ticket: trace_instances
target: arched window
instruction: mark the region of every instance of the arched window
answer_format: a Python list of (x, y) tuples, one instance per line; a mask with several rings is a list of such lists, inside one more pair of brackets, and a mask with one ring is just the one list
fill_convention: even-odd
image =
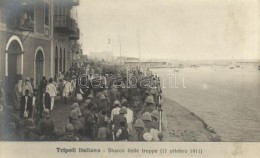
[(9, 40), (6, 46), (6, 69), (6, 73), (7, 81), (6, 79), (7, 86), (6, 90), (7, 98), (6, 97), (7, 104), (11, 105), (15, 105), (14, 100), (14, 93), (15, 84), (18, 80), (22, 78), (23, 72), (23, 53), (22, 55), (23, 48), (22, 44), (20, 40), (17, 36), (12, 36)]
[(38, 86), (43, 76), (44, 66), (44, 58), (42, 50), (38, 50), (36, 53), (35, 62), (35, 76), (36, 86)]

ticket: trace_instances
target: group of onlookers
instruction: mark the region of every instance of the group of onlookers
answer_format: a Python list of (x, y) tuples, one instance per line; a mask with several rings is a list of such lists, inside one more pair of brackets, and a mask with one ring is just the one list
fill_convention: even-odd
[[(103, 74), (95, 76), (93, 73), (88, 74), (87, 73), (92, 71), (86, 71), (84, 65), (75, 64), (65, 73), (60, 73), (54, 78), (47, 80), (44, 76), (37, 88), (33, 88), (32, 84), (28, 78), (24, 83), (20, 80), (16, 84), (14, 94), (15, 103), (14, 108), (19, 110), (19, 121), (14, 121), (13, 119), (5, 124), (10, 132), (1, 139), (6, 140), (41, 140), (46, 141), (50, 140), (73, 141), (95, 140), (104, 141), (159, 141), (162, 137), (160, 123), (160, 105), (161, 93), (159, 77), (152, 75), (137, 79), (138, 86), (129, 88), (121, 85), (127, 85), (131, 80), (124, 79), (121, 81), (116, 81), (106, 78)], [(59, 133), (55, 130), (57, 125), (52, 118), (53, 110), (60, 110), (55, 108), (55, 104), (56, 100), (64, 106), (70, 106), (70, 110), (67, 123), (64, 128), (64, 133)], [(141, 80), (145, 80), (150, 83), (150, 87), (141, 86)], [(141, 73), (133, 69), (130, 74), (139, 74)], [(79, 78), (82, 74), (87, 74), (85, 78)], [(95, 84), (101, 84), (101, 87), (95, 87)], [(107, 73), (115, 70), (110, 70), (106, 69)], [(81, 84), (86, 85), (88, 86), (81, 86)]]

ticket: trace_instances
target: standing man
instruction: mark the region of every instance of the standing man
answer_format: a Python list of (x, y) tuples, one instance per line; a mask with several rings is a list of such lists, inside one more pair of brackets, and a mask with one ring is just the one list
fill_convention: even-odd
[(123, 99), (121, 104), (122, 108), (126, 108), (127, 109), (127, 113), (125, 115), (127, 121), (128, 129), (129, 139), (131, 139), (133, 128), (132, 123), (133, 125), (133, 118), (134, 120), (133, 112), (129, 107), (128, 101), (125, 99)]
[(39, 99), (39, 104), (36, 104), (35, 109), (36, 107), (36, 114), (35, 119), (36, 124), (38, 124), (39, 120), (42, 119), (42, 113), (44, 109), (49, 109), (50, 111), (51, 105), (51, 98), (49, 94), (49, 93), (46, 92), (46, 87), (43, 87), (42, 91), (43, 91), (42, 95), (41, 93)]
[(34, 120), (35, 110), (36, 105), (38, 105), (38, 96), (37, 98), (38, 94), (37, 96), (37, 90), (35, 89), (33, 90), (32, 103), (32, 117)]
[(114, 107), (111, 112), (111, 120), (112, 122), (114, 117), (117, 113), (118, 115), (121, 108), (120, 106), (120, 102), (117, 100), (115, 101), (114, 102)]
[(45, 92), (44, 89), (46, 90), (46, 85), (47, 87), (48, 82), (45, 76), (44, 76), (41, 81), (38, 87), (39, 96), (40, 96)]
[(49, 80), (49, 83), (46, 88), (46, 92), (49, 93), (49, 94), (51, 98), (51, 106), (50, 111), (52, 111), (54, 106), (55, 97), (57, 94), (56, 86), (53, 84), (53, 80), (51, 77)]
[(67, 77), (65, 77), (64, 82), (63, 94), (62, 94), (64, 98), (64, 103), (67, 104), (67, 101), (69, 96), (72, 91), (72, 87), (71, 82), (70, 83)]
[(29, 96), (32, 96), (33, 90), (32, 86), (30, 82), (30, 79), (28, 78), (26, 78), (25, 82), (22, 89), (23, 93), (23, 95), (25, 95), (25, 91), (28, 90), (29, 92)]
[(71, 82), (72, 90), (72, 96), (73, 98), (76, 97), (76, 83), (77, 85), (76, 78), (78, 78), (74, 75), (73, 74)]
[(27, 90), (29, 89), (25, 90), (25, 95), (21, 97), (21, 101), (20, 105), (21, 103), (20, 114), (20, 118), (28, 118), (29, 116), (29, 119), (32, 115), (32, 99), (29, 95), (29, 90)]
[(20, 108), (20, 102), (22, 95), (22, 80), (17, 80), (19, 81), (15, 84), (14, 95), (14, 99), (15, 105), (14, 106), (16, 110), (19, 110)]
[[(128, 128), (127, 125), (127, 121), (124, 115), (127, 113), (127, 109), (124, 107), (123, 109), (122, 107), (119, 111), (119, 114), (115, 114), (113, 119), (111, 123), (112, 123), (112, 131), (113, 133), (111, 134), (115, 135), (113, 137), (114, 141), (116, 137), (120, 137), (118, 136), (123, 132), (121, 131), (120, 133), (120, 134), (117, 134), (118, 130), (123, 127), (121, 126), (124, 125), (124, 129), (127, 129)], [(128, 131), (127, 133), (127, 140), (128, 138)], [(124, 130), (122, 128), (121, 130)]]
[(86, 136), (92, 140), (95, 140), (95, 132), (94, 127), (96, 123), (94, 115), (94, 106), (93, 102), (90, 102), (88, 106), (86, 107), (84, 107), (83, 114), (85, 121), (85, 132)]

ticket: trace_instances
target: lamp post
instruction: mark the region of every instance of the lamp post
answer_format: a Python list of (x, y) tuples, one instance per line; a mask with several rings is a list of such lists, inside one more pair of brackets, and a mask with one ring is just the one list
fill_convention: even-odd
[(163, 137), (162, 130), (162, 107), (161, 109), (162, 105), (161, 98), (160, 95), (158, 99), (159, 99), (158, 103), (159, 102), (158, 108), (159, 114), (159, 132), (158, 136), (161, 142)]

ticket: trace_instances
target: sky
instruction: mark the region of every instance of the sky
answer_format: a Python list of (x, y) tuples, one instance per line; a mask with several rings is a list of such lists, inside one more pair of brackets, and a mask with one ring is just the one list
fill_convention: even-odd
[(139, 57), (138, 44), (138, 38), (140, 41), (140, 50), (141, 58), (166, 58), (195, 60), (206, 59), (260, 59), (260, 25), (259, 14), (260, 5), (258, 0), (81, 0), (79, 6), (74, 9), (74, 14), (77, 18), (81, 32), (80, 42), (82, 43), (83, 53), (87, 54), (98, 51), (113, 51), (114, 56), (119, 56), (120, 48), (119, 44), (121, 41), (121, 56)]

